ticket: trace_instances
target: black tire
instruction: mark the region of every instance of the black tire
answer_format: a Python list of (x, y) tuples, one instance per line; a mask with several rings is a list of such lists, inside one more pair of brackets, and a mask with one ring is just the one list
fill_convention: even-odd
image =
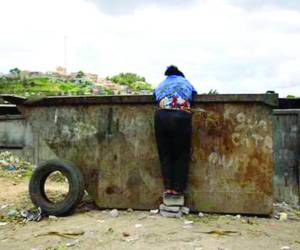
[[(43, 213), (49, 215), (61, 216), (69, 214), (73, 211), (81, 200), (84, 194), (84, 180), (82, 175), (79, 169), (74, 165), (68, 162), (61, 161), (57, 160), (50, 160), (43, 163), (37, 167), (34, 171), (29, 184), (29, 190), (31, 201), (38, 207), (40, 207)], [(68, 180), (69, 184), (69, 191), (65, 199), (55, 203), (50, 201), (47, 197), (45, 193), (45, 183), (49, 175), (55, 171), (59, 171), (65, 175)]]

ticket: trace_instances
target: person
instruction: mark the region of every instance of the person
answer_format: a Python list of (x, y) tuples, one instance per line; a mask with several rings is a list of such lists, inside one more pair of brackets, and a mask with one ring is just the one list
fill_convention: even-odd
[(191, 109), (191, 104), (193, 97), (197, 92), (190, 82), (186, 79), (184, 74), (175, 66), (171, 65), (165, 70), (166, 79), (157, 86), (154, 90), (154, 94), (158, 107), (155, 113), (154, 119), (155, 129), (155, 134), (160, 162), (164, 186), (164, 195), (182, 195), (186, 188), (188, 179), (188, 167), (190, 156), (192, 124), (191, 123), (192, 118)]

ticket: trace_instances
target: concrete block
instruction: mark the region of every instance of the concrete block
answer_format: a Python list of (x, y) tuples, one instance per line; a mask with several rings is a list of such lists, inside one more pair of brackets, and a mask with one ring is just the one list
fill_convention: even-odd
[(159, 207), (159, 209), (165, 211), (169, 212), (178, 213), (180, 211), (180, 207), (178, 206), (166, 206), (165, 204), (161, 204)]
[(163, 203), (167, 206), (183, 206), (184, 204), (184, 196), (182, 195), (177, 195), (163, 194)]

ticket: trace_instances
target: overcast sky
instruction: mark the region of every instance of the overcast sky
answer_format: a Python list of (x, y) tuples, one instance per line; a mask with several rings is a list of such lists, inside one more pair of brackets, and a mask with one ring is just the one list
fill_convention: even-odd
[(52, 70), (57, 66), (64, 64), (64, 36), (67, 36), (67, 65), (69, 71), (82, 71), (96, 73), (103, 77), (121, 72), (134, 72), (144, 76), (150, 82), (156, 85), (164, 78), (163, 73), (167, 65), (174, 64), (178, 66), (195, 86), (199, 93), (207, 92), (211, 89), (217, 89), (219, 93), (263, 93), (268, 90), (274, 90), (282, 96), (289, 94), (300, 96), (300, 0), (151, 0), (0, 0), (0, 72), (6, 73), (10, 68), (17, 67), (22, 69), (43, 71)]

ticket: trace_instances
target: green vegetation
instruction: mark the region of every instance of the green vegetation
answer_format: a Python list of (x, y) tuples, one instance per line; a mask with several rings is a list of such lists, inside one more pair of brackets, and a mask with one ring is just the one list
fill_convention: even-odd
[[(24, 72), (17, 68), (14, 68), (9, 71), (11, 75), (5, 76), (0, 76), (0, 94), (12, 94), (22, 96), (44, 96), (67, 95), (85, 95), (92, 94), (94, 90), (100, 95), (115, 95), (114, 91), (110, 88), (99, 85), (95, 85), (88, 79), (83, 71), (78, 72), (75, 77), (54, 75), (53, 76), (43, 75), (32, 75), (29, 73)], [(129, 86), (128, 87), (136, 92), (141, 91), (152, 91), (152, 86), (146, 82), (145, 78), (133, 73), (122, 73), (107, 79), (108, 79), (117, 84)]]
[(111, 77), (107, 77), (107, 79), (113, 82), (118, 84), (125, 85), (136, 91), (138, 91), (145, 90), (150, 92), (154, 88), (152, 88), (151, 84), (147, 83), (145, 78), (134, 73), (121, 73), (119, 74)]
[(72, 95), (90, 93), (90, 84), (86, 83), (82, 84), (76, 84), (68, 80), (57, 79), (53, 80), (48, 77), (37, 77), (24, 79), (17, 77), (2, 77), (0, 80), (0, 94), (14, 94), (23, 96), (38, 95), (57, 95), (70, 94)]

